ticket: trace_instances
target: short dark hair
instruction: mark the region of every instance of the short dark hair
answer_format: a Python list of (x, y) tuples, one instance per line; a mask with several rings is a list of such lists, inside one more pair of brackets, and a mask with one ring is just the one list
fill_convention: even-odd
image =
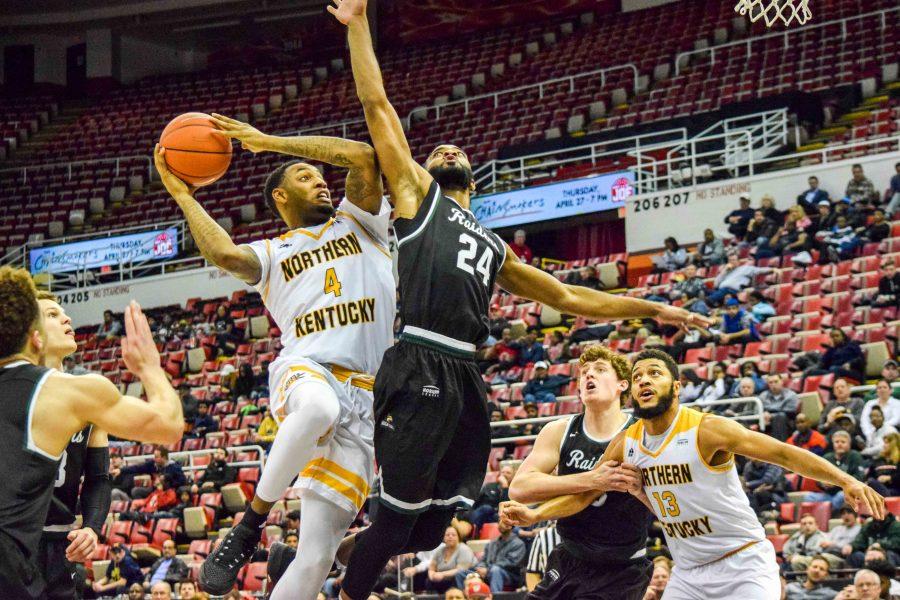
[[(895, 568), (886, 560), (877, 559), (865, 562), (864, 568), (873, 572), (881, 578), (893, 579)], [(883, 547), (875, 548), (883, 553), (886, 557), (887, 554)]]
[(159, 451), (162, 458), (168, 458), (169, 456), (169, 450), (166, 446), (158, 445), (154, 450)]
[(36, 328), (40, 326), (39, 319), (40, 312), (36, 296), (37, 292), (32, 279), (28, 271), (7, 266), (0, 268), (0, 358), (6, 358), (21, 351), (27, 342), (29, 334)]
[(859, 168), (862, 169), (862, 165), (860, 163), (856, 163), (851, 166), (851, 169)]
[(292, 160), (284, 163), (277, 167), (267, 178), (264, 187), (264, 199), (266, 204), (274, 216), (280, 217), (273, 194), (275, 189), (281, 186), (283, 182), (285, 173), (289, 167), (302, 162), (301, 160)]
[(632, 369), (639, 361), (654, 359), (661, 361), (666, 367), (674, 381), (679, 379), (679, 369), (678, 365), (670, 355), (660, 350), (654, 349), (648, 349), (642, 351), (636, 356), (632, 362)]
[(884, 415), (883, 410), (878, 404), (874, 404), (870, 410), (870, 414), (874, 411), (878, 410), (877, 411)]
[(830, 571), (830, 564), (827, 558), (822, 554), (817, 554), (811, 559), (810, 563), (814, 561), (821, 561), (825, 563), (827, 571), (831, 572)]

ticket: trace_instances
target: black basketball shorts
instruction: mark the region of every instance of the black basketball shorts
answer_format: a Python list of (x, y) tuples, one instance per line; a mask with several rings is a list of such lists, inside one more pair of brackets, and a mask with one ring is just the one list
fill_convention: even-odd
[(37, 558), (38, 568), (43, 575), (46, 585), (46, 599), (51, 600), (70, 600), (77, 598), (76, 591), (76, 579), (77, 575), (75, 565), (66, 559), (66, 549), (70, 543), (62, 534), (46, 534), (41, 537)]
[(35, 564), (25, 556), (20, 546), (9, 536), (0, 531), (0, 597), (27, 600), (45, 599), (45, 581)]
[(653, 564), (644, 558), (616, 564), (598, 564), (580, 560), (567, 551), (562, 544), (556, 547), (548, 558), (544, 577), (532, 592), (527, 596), (527, 600), (641, 600), (649, 584)]
[(381, 475), (380, 502), (386, 506), (401, 513), (415, 514), (434, 509), (470, 508), (478, 496), (483, 484), (491, 445), (489, 420), (484, 384), (475, 360), (457, 357), (408, 341), (401, 341), (386, 352), (375, 382), (375, 453)]

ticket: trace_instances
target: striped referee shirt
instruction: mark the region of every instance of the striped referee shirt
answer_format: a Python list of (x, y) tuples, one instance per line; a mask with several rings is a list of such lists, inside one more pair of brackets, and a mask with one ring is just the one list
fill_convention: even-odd
[(533, 541), (528, 558), (526, 569), (527, 572), (543, 575), (546, 568), (547, 559), (554, 548), (560, 544), (561, 540), (556, 528), (556, 522), (553, 521), (538, 532)]

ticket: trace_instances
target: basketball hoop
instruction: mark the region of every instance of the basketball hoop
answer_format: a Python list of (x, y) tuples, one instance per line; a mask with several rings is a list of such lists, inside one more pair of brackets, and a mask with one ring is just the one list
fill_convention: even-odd
[(761, 19), (765, 20), (766, 27), (770, 27), (779, 20), (789, 27), (792, 23), (803, 25), (813, 16), (808, 5), (809, 0), (738, 0), (734, 10), (743, 16), (747, 16), (754, 23)]

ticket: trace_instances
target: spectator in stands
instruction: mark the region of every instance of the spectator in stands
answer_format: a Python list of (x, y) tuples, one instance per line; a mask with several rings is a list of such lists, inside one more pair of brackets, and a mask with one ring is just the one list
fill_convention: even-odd
[(137, 509), (120, 513), (119, 519), (137, 521), (144, 524), (154, 519), (165, 518), (173, 518), (174, 514), (169, 509), (174, 508), (178, 502), (178, 497), (175, 490), (171, 484), (168, 475), (163, 475), (155, 480), (153, 490), (141, 502)]
[(537, 340), (537, 332), (533, 329), (525, 334), (519, 341), (515, 343), (519, 350), (518, 362), (520, 366), (524, 367), (530, 364), (534, 364), (536, 368), (537, 363), (544, 362), (545, 354), (545, 349), (542, 342)]
[(859, 533), (850, 546), (843, 548), (843, 553), (852, 567), (859, 568), (864, 564), (866, 551), (874, 544), (878, 544), (887, 554), (887, 559), (894, 565), (900, 564), (900, 524), (890, 511), (886, 511), (884, 520), (870, 519), (863, 524)]
[[(779, 227), (775, 233), (765, 244), (760, 246), (756, 252), (756, 258), (768, 258), (776, 256), (786, 256), (790, 254), (796, 254), (809, 250), (809, 238), (806, 232), (799, 228), (796, 221), (789, 220)], [(805, 262), (809, 262), (808, 258)]]
[(707, 303), (717, 306), (728, 296), (736, 296), (739, 291), (748, 287), (752, 284), (753, 278), (757, 275), (771, 272), (771, 268), (757, 267), (751, 264), (741, 263), (737, 253), (730, 253), (726, 265), (721, 268), (714, 282), (715, 289), (707, 295)]
[(77, 376), (86, 374), (90, 372), (81, 364), (80, 356), (77, 361), (75, 356), (70, 355), (63, 358), (63, 371), (68, 374)]
[(697, 374), (694, 369), (683, 369), (680, 373), (681, 391), (680, 396), (680, 400), (685, 403), (693, 402), (702, 395), (707, 385)]
[(706, 289), (703, 279), (697, 275), (697, 266), (693, 264), (689, 264), (684, 267), (680, 280), (675, 282), (669, 294), (669, 299), (675, 301), (687, 301), (704, 297)]
[[(685, 352), (690, 349), (705, 347), (714, 338), (713, 334), (707, 329), (690, 325), (687, 329), (679, 329), (672, 337), (670, 346), (662, 348), (679, 362), (684, 360)], [(683, 389), (681, 399), (685, 398)]]
[(872, 221), (868, 226), (858, 228), (856, 232), (859, 238), (862, 243), (875, 242), (875, 243), (883, 241), (891, 236), (891, 224), (887, 221), (885, 213), (883, 209), (879, 208), (874, 210), (873, 214)]
[(177, 591), (179, 600), (204, 600), (204, 597), (198, 591), (198, 584), (191, 579), (185, 579), (179, 584)]
[(508, 488), (515, 474), (514, 468), (508, 464), (501, 466), (496, 482), (487, 483), (483, 486), (470, 514), (469, 520), (472, 524), (475, 531), (479, 531), (485, 523), (493, 523), (498, 521), (498, 508), (500, 503), (509, 500)]
[(769, 194), (764, 194), (760, 200), (760, 210), (762, 210), (766, 218), (771, 220), (777, 223), (781, 223), (785, 218), (785, 212), (778, 210), (775, 206), (775, 200), (773, 196)]
[(600, 290), (604, 287), (598, 276), (596, 267), (589, 265), (580, 268), (570, 281), (572, 284), (596, 290)]
[(450, 587), (445, 593), (443, 600), (466, 600), (465, 595), (461, 589), (454, 587)]
[(718, 336), (717, 343), (724, 345), (749, 343), (760, 339), (757, 327), (757, 323), (750, 312), (744, 310), (737, 298), (732, 297), (725, 301), (725, 311), (722, 316), (721, 332)]
[(183, 412), (183, 417), (186, 423), (191, 423), (196, 417), (199, 411), (199, 402), (196, 397), (195, 398), (191, 392), (191, 388), (186, 382), (179, 385), (178, 390), (181, 401)]
[(724, 264), (726, 258), (725, 249), (723, 241), (716, 237), (712, 229), (708, 228), (704, 230), (704, 239), (698, 247), (697, 251), (693, 256), (693, 262), (699, 266), (703, 267), (707, 267)]
[(841, 378), (835, 380), (832, 386), (832, 396), (830, 401), (826, 404), (822, 410), (818, 430), (824, 434), (828, 434), (834, 425), (837, 417), (843, 412), (847, 412), (853, 415), (856, 421), (861, 415), (864, 405), (863, 400), (851, 396), (850, 386), (845, 379)]
[(128, 600), (143, 600), (145, 595), (143, 585), (136, 583), (131, 585), (128, 589)]
[(242, 363), (238, 369), (238, 376), (236, 377), (232, 393), (235, 398), (241, 396), (250, 397), (256, 386), (256, 379), (251, 363)]
[(426, 586), (427, 590), (440, 593), (455, 585), (457, 573), (468, 571), (476, 562), (476, 557), (470, 548), (465, 544), (460, 542), (460, 537), (458, 532), (453, 526), (449, 526), (445, 531), (442, 544), (433, 552), (431, 561), (428, 567), (428, 580)]
[(787, 600), (832, 600), (835, 596), (836, 592), (822, 583), (829, 577), (830, 567), (828, 562), (824, 557), (816, 556), (809, 563), (806, 569), (806, 580), (802, 583), (795, 581), (787, 585), (786, 592), (786, 596)]
[[(526, 545), (513, 530), (512, 526), (500, 522), (499, 526), (500, 536), (490, 542), (485, 549), (483, 559), (476, 564), (475, 570), (483, 580), (488, 582), (491, 593), (499, 593), (503, 591), (505, 586), (517, 587), (521, 585), (524, 579), (522, 571), (527, 554)], [(456, 574), (456, 587), (462, 587), (467, 572), (462, 571)]]
[(833, 262), (837, 262), (851, 258), (856, 248), (861, 245), (861, 241), (857, 235), (854, 226), (849, 223), (846, 215), (839, 215), (834, 226), (825, 235), (823, 239), (824, 244), (822, 247), (823, 252), (822, 261)]
[(92, 590), (99, 595), (117, 595), (123, 592), (130, 586), (134, 584), (141, 585), (144, 578), (140, 568), (135, 560), (121, 543), (114, 543), (110, 550), (111, 560), (107, 567), (105, 576), (92, 584)]
[(800, 528), (788, 539), (783, 549), (783, 555), (785, 560), (790, 566), (793, 571), (805, 571), (814, 558), (818, 558), (829, 540), (827, 535), (819, 529), (815, 517), (809, 513), (800, 518)]
[(198, 406), (198, 413), (193, 422), (190, 436), (198, 438), (204, 437), (208, 433), (213, 432), (218, 430), (218, 425), (215, 418), (210, 413), (210, 405), (206, 402), (201, 402)]
[[(491, 427), (491, 438), (500, 438), (513, 437), (519, 434), (516, 429), (517, 428), (510, 426)], [(506, 420), (502, 411), (498, 408), (491, 409), (490, 417), (490, 421), (494, 423)], [(510, 444), (509, 448), (513, 448), (515, 444)]]
[[(869, 466), (866, 478), (869, 485), (884, 497), (900, 496), (900, 469), (898, 465), (900, 461), (900, 434), (893, 432), (885, 436), (883, 446), (880, 453)], [(873, 410), (873, 414), (878, 411)]]
[(837, 214), (832, 208), (832, 204), (827, 200), (821, 200), (818, 204), (818, 209), (817, 214), (814, 220), (813, 227), (816, 232), (824, 232), (830, 230), (836, 223)]
[(780, 504), (787, 501), (785, 480), (783, 468), (763, 461), (748, 460), (744, 466), (742, 476), (745, 491), (752, 507), (757, 514), (777, 510)]
[(97, 338), (102, 340), (109, 339), (114, 339), (120, 337), (122, 332), (123, 327), (122, 322), (115, 318), (111, 310), (105, 310), (103, 316), (103, 323), (100, 325), (96, 334)]
[[(756, 396), (756, 393), (753, 379), (749, 377), (742, 377), (737, 379), (732, 387), (729, 391), (728, 397), (738, 399), (752, 398)], [(736, 402), (729, 405), (725, 410), (723, 414), (730, 417), (741, 415), (746, 415), (753, 414), (754, 410), (753, 406), (746, 403)], [(758, 425), (753, 425), (752, 428), (756, 429)]]
[(274, 440), (278, 430), (278, 424), (272, 415), (270, 408), (266, 405), (264, 416), (259, 425), (256, 432), (254, 432), (253, 437), (254, 442), (260, 445), (267, 450), (268, 450)]
[(218, 448), (213, 451), (213, 456), (206, 468), (203, 475), (196, 484), (192, 486), (193, 494), (209, 492), (216, 492), (220, 491), (222, 486), (234, 482), (237, 474), (235, 469), (227, 464), (227, 451), (223, 448)]
[(761, 292), (757, 290), (752, 290), (748, 296), (748, 308), (756, 321), (762, 323), (770, 317), (775, 316), (776, 312), (775, 308), (767, 301)]
[(799, 447), (803, 448), (817, 455), (822, 456), (827, 448), (827, 441), (823, 434), (812, 428), (812, 421), (803, 413), (799, 413), (796, 418), (795, 423), (796, 429), (792, 436), (788, 438), (787, 443)]
[[(858, 452), (851, 449), (851, 435), (845, 431), (839, 430), (834, 432), (831, 439), (833, 451), (825, 454), (823, 458), (834, 465), (840, 470), (857, 479), (862, 480), (865, 473), (863, 456)], [(844, 494), (840, 486), (823, 486), (823, 492), (811, 492), (807, 494), (806, 501), (811, 502), (830, 502), (834, 511), (840, 509), (844, 504)]]
[(167, 582), (162, 581), (155, 584), (151, 589), (151, 600), (172, 600), (172, 586)]
[(127, 473), (121, 473), (124, 466), (124, 460), (122, 456), (118, 454), (114, 454), (110, 456), (110, 482), (112, 487), (111, 498), (115, 501), (129, 501), (131, 493), (134, 487), (134, 475)]
[(561, 330), (556, 330), (551, 333), (550, 342), (547, 351), (547, 356), (553, 364), (562, 364), (568, 362), (571, 358), (569, 351), (569, 344)]
[(218, 356), (233, 356), (236, 349), (236, 345), (240, 339), (235, 330), (234, 320), (230, 315), (227, 308), (224, 304), (220, 304), (217, 308), (215, 317), (213, 321), (213, 328), (216, 334), (216, 342), (218, 350)]
[[(845, 505), (838, 512), (838, 516), (841, 520), (841, 524), (829, 528), (827, 541), (822, 550), (829, 555), (829, 559), (833, 557), (839, 561), (837, 564), (842, 564), (843, 562), (844, 549), (850, 545), (859, 533), (861, 529), (857, 514), (854, 508), (849, 505)], [(831, 564), (835, 561), (829, 560)]]
[(862, 165), (855, 163), (852, 167), (852, 178), (848, 183), (845, 191), (845, 195), (854, 204), (858, 203), (867, 205), (879, 203), (880, 199), (879, 194), (871, 180), (865, 176)]
[(835, 225), (837, 225), (837, 219), (842, 216), (846, 217), (847, 225), (853, 228), (859, 227), (863, 225), (864, 212), (858, 211), (852, 206), (849, 198), (842, 198), (834, 205), (835, 219)]
[[(169, 486), (176, 488), (187, 485), (187, 479), (180, 464), (175, 461), (169, 459), (169, 449), (163, 446), (157, 446), (154, 451), (153, 458), (139, 464), (110, 470), (110, 476), (115, 477), (121, 474), (132, 475), (150, 475), (153, 480), (158, 480), (164, 476), (168, 477)], [(132, 498), (146, 498), (153, 488), (145, 488), (137, 487), (132, 490)]]
[(540, 361), (534, 364), (534, 373), (532, 379), (527, 382), (523, 389), (523, 395), (525, 403), (538, 403), (555, 402), (561, 386), (569, 383), (572, 379), (571, 377), (556, 375), (548, 375), (548, 371), (549, 365), (544, 361)]
[(509, 245), (515, 254), (522, 262), (531, 263), (533, 255), (532, 250), (526, 245), (526, 232), (520, 229), (515, 232), (513, 242)]
[(689, 258), (685, 249), (681, 247), (675, 238), (670, 236), (664, 240), (664, 252), (660, 255), (651, 257), (657, 270), (663, 272), (672, 272), (684, 268), (688, 262)]
[(813, 230), (813, 220), (806, 213), (802, 207), (798, 205), (792, 205), (787, 212), (786, 221), (794, 222), (799, 231), (807, 232)]
[(465, 596), (466, 600), (492, 600), (492, 591), (490, 587), (482, 581), (475, 579), (468, 582), (466, 586), (466, 594)]
[(494, 360), (499, 361), (499, 365), (502, 370), (518, 362), (518, 344), (513, 340), (510, 328), (505, 328), (502, 332), (500, 340), (491, 348), (492, 352), (492, 356)]
[(642, 600), (661, 600), (666, 587), (671, 575), (671, 568), (665, 562), (654, 560), (651, 580)]
[(896, 569), (884, 556), (883, 550), (879, 550), (873, 554), (880, 554), (883, 558), (876, 559), (867, 557), (864, 567), (878, 575), (880, 584), (879, 595), (872, 596), (873, 598), (895, 600), (900, 596), (900, 582), (894, 581), (894, 578)]
[(767, 245), (769, 241), (776, 233), (782, 221), (776, 221), (768, 217), (765, 210), (761, 209), (755, 209), (753, 218), (748, 224), (746, 233), (743, 241), (747, 244), (758, 248)]
[(175, 542), (171, 539), (163, 542), (162, 547), (162, 556), (154, 562), (144, 580), (145, 589), (149, 589), (157, 583), (163, 581), (167, 582), (173, 586), (190, 576), (190, 571), (187, 565), (183, 561), (176, 557), (177, 552)]
[(900, 163), (895, 163), (895, 175), (891, 176), (889, 188), (887, 192), (887, 196), (889, 199), (886, 211), (888, 215), (894, 216), (893, 215), (900, 207)]
[(753, 218), (754, 210), (750, 207), (751, 201), (749, 194), (742, 194), (739, 199), (739, 208), (732, 211), (725, 217), (724, 221), (728, 226), (729, 233), (736, 238), (742, 240), (746, 234), (749, 222)]
[[(540, 432), (542, 425), (538, 423), (529, 423), (521, 426), (515, 426), (515, 435), (536, 435)], [(526, 415), (517, 417), (517, 419), (531, 419), (538, 418), (539, 414), (537, 405), (533, 403), (525, 403), (523, 406)]]
[(882, 265), (882, 274), (878, 284), (878, 291), (874, 298), (873, 305), (876, 307), (900, 307), (900, 277), (893, 259), (887, 259)]
[(495, 303), (491, 306), (489, 318), (489, 327), (490, 337), (493, 338), (492, 344), (501, 338), (504, 330), (509, 328), (509, 320), (505, 317), (501, 306)]
[(704, 412), (724, 412), (730, 405), (724, 404), (705, 406), (712, 402), (726, 398), (733, 382), (727, 374), (725, 364), (720, 362), (712, 366), (708, 385), (696, 401), (703, 408)]
[(823, 201), (828, 202), (828, 193), (819, 188), (819, 180), (815, 175), (808, 178), (809, 189), (797, 196), (797, 205), (801, 206), (807, 214), (814, 215), (817, 211), (818, 204)]
[(780, 373), (774, 373), (767, 376), (766, 381), (766, 389), (760, 393), (759, 397), (763, 404), (764, 416), (767, 432), (780, 441), (784, 441), (788, 438), (792, 423), (798, 410), (799, 398), (794, 391), (784, 386), (784, 379)]
[[(885, 415), (883, 410), (879, 405), (871, 406), (867, 403), (866, 408), (864, 408), (864, 417), (867, 421), (866, 426), (861, 428), (865, 437), (866, 444), (861, 453), (866, 457), (875, 457), (880, 456), (884, 447), (884, 440), (885, 436), (891, 433), (897, 433), (897, 429), (892, 425), (885, 422)], [(879, 381), (879, 386), (883, 383)]]
[[(820, 374), (833, 373), (838, 377), (852, 379), (859, 383), (864, 380), (865, 357), (858, 342), (851, 340), (841, 328), (832, 328), (829, 333), (831, 343), (821, 359), (818, 369), (809, 374)], [(858, 419), (860, 414), (855, 412), (854, 416)]]

